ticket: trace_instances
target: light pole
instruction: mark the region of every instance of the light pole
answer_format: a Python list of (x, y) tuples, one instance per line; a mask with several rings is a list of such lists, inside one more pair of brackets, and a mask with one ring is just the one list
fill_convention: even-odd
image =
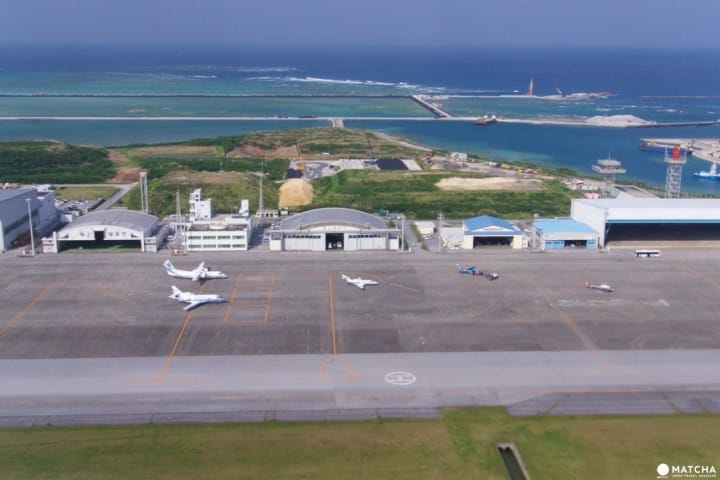
[(32, 219), (31, 208), (31, 200), (30, 198), (26, 198), (28, 209), (29, 228), (30, 230), (30, 239), (32, 255), (34, 258), (35, 254), (34, 240), (33, 229)]

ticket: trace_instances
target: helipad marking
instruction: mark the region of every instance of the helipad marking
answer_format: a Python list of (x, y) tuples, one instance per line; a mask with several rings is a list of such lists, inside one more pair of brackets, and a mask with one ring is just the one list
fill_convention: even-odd
[(403, 371), (396, 371), (385, 374), (385, 381), (390, 384), (401, 386), (412, 385), (417, 379), (412, 373)]

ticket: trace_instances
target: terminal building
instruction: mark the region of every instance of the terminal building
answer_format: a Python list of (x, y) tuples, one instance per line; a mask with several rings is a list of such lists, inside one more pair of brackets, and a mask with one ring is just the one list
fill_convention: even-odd
[(681, 241), (720, 240), (720, 199), (637, 198), (616, 199), (572, 199), (571, 216), (574, 220), (586, 224), (598, 233), (598, 245), (603, 248), (609, 243), (616, 241), (646, 242), (651, 241)]
[(363, 251), (400, 250), (400, 229), (387, 223), (383, 218), (357, 210), (345, 208), (320, 208), (296, 214), (282, 220), (278, 228), (269, 230), (269, 248), (273, 251), (324, 251), (328, 250)]
[(252, 237), (252, 220), (249, 213), (249, 202), (245, 198), (241, 202), (241, 207), (237, 214), (213, 216), (211, 199), (202, 199), (202, 189), (195, 189), (190, 195), (189, 202), (190, 220), (185, 232), (185, 247), (188, 252), (198, 251), (202, 252), (215, 251), (248, 251), (251, 237)]

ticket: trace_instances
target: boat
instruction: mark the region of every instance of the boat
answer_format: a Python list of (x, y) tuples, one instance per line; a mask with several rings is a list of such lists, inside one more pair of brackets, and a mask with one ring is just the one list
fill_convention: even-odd
[(482, 125), (484, 126), (493, 124), (497, 122), (498, 121), (497, 116), (493, 114), (494, 115), (482, 115), (484, 116), (478, 118), (473, 121), (473, 125)]
[(645, 151), (661, 153), (666, 153), (669, 151), (673, 151), (675, 147), (677, 147), (680, 155), (686, 156), (692, 154), (692, 149), (688, 145), (684, 144), (676, 144), (662, 143), (654, 141), (648, 140), (643, 140), (639, 148), (640, 150)]
[(707, 179), (714, 180), (720, 180), (720, 175), (717, 171), (717, 164), (713, 162), (709, 171), (700, 171), (694, 173), (694, 177)]

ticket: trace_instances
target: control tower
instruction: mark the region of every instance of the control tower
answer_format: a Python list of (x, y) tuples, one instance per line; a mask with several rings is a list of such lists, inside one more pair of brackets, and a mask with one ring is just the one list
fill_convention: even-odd
[(666, 198), (680, 198), (682, 169), (687, 160), (686, 155), (687, 154), (681, 155), (679, 146), (675, 145), (670, 156), (666, 149), (665, 156), (665, 162), (667, 166), (666, 173)]
[(621, 166), (621, 162), (615, 159), (609, 157), (606, 159), (599, 159), (596, 164), (592, 166), (592, 170), (602, 175), (603, 179), (601, 191), (601, 198), (610, 198), (610, 192), (615, 183), (615, 175), (625, 173), (626, 169)]

